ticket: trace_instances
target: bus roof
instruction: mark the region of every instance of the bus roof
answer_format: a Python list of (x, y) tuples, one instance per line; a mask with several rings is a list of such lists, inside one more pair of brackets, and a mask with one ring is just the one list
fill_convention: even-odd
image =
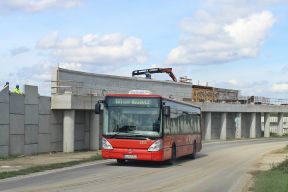
[(153, 98), (162, 98), (162, 99), (177, 103), (181, 104), (195, 107), (201, 109), (201, 107), (194, 105), (191, 103), (189, 103), (181, 101), (168, 98), (164, 97), (160, 95), (154, 94), (107, 94), (106, 97), (136, 97)]

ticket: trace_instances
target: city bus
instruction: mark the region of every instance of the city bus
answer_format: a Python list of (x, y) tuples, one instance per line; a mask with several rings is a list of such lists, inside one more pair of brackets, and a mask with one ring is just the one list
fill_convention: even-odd
[(125, 164), (127, 160), (162, 161), (168, 161), (173, 164), (178, 157), (189, 155), (194, 159), (197, 153), (202, 149), (201, 126), (201, 111), (199, 107), (186, 103), (162, 97), (163, 96), (152, 94), (109, 94), (105, 96), (105, 100), (97, 103), (95, 106), (95, 113), (98, 114), (103, 110), (103, 124), (102, 147), (102, 157), (106, 159), (116, 159), (118, 164)]

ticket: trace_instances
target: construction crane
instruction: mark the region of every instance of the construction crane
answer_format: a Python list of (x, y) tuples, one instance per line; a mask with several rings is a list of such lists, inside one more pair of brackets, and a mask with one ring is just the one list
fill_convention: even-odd
[(141, 75), (145, 74), (145, 75), (147, 79), (151, 79), (151, 74), (156, 73), (167, 73), (171, 78), (174, 82), (177, 82), (177, 78), (175, 76), (172, 71), (172, 68), (148, 68), (150, 69), (134, 70), (132, 73), (132, 77), (139, 75)]

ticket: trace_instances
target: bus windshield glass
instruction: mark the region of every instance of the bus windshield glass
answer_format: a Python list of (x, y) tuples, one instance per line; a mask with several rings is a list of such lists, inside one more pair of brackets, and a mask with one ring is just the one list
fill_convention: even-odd
[(107, 136), (116, 137), (129, 137), (127, 136), (136, 137), (160, 137), (162, 133), (161, 129), (160, 98), (120, 98), (108, 97), (106, 101), (106, 106), (104, 110), (104, 125), (103, 134)]

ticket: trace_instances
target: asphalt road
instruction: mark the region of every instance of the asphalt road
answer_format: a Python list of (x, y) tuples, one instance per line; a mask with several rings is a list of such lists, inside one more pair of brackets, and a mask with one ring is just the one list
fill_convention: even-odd
[(201, 153), (197, 153), (197, 160), (192, 160), (188, 157), (179, 159), (175, 165), (141, 162), (130, 162), (125, 166), (118, 166), (114, 160), (105, 160), (79, 166), (19, 177), (0, 180), (0, 191), (27, 191), (32, 192), (45, 191), (63, 191), (68, 192), (73, 191), (91, 191), (96, 192), (100, 191), (111, 192), (123, 191), (128, 192), (138, 192), (147, 191), (151, 192), (172, 191), (185, 191), (189, 192), (194, 191), (211, 191), (216, 192), (237, 191), (241, 191), (251, 176), (249, 173), (252, 169), (258, 159), (264, 154), (275, 149), (280, 149), (288, 144), (288, 139), (272, 139), (268, 140), (246, 141), (223, 143), (213, 143), (205, 144)]

